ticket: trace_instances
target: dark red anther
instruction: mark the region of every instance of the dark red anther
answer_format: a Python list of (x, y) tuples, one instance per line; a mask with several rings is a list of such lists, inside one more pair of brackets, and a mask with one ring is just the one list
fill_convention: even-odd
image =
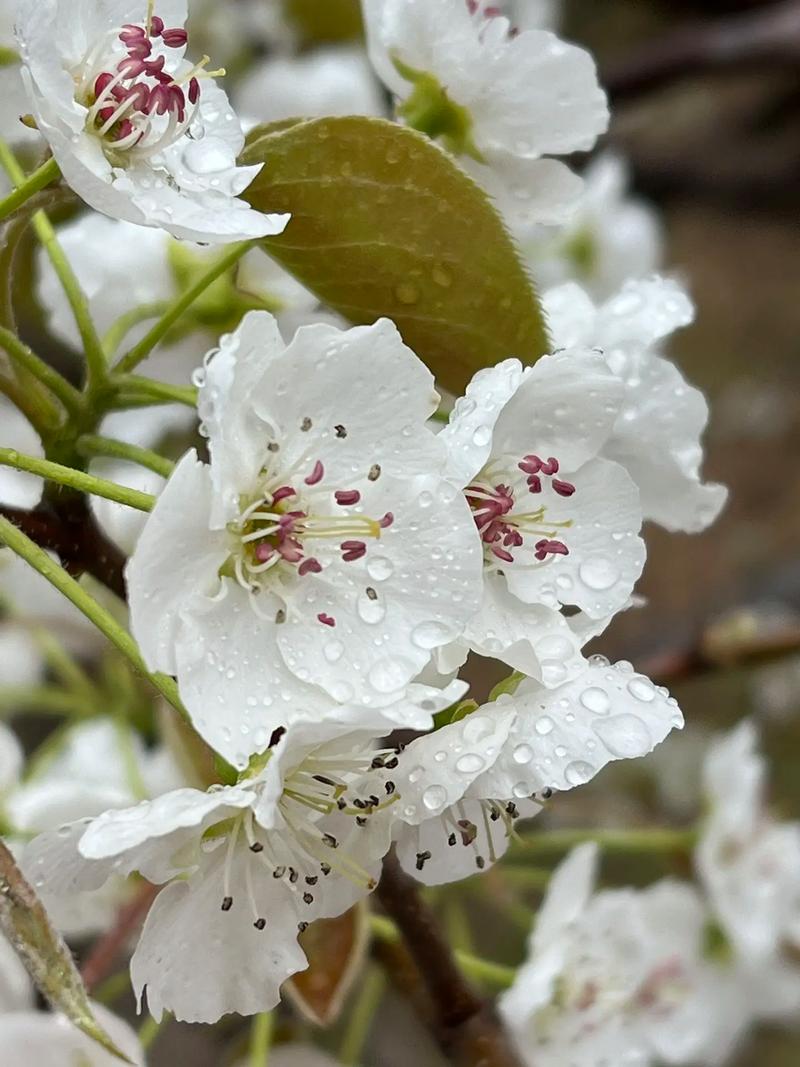
[(145, 73), (146, 68), (146, 64), (143, 59), (133, 56), (129, 56), (120, 62), (117, 70), (127, 79), (136, 78)]
[(150, 30), (151, 36), (158, 37), (162, 35), (165, 25), (163, 19), (157, 15), (153, 15), (150, 20)]
[(334, 627), (336, 623), (334, 618), (324, 613), (319, 613), (317, 616), (318, 621), (323, 624), (330, 627)]
[(324, 467), (321, 461), (317, 460), (314, 465), (311, 474), (304, 479), (306, 485), (311, 486), (318, 484), (324, 478)]
[(541, 478), (537, 475), (530, 475), (527, 479), (527, 483), (530, 493), (537, 494), (542, 491), (542, 485)]
[(268, 561), (275, 554), (275, 549), (267, 543), (260, 543), (255, 550), (255, 557), (258, 562), (263, 563)]
[(278, 547), (278, 552), (285, 561), (292, 564), (300, 563), (303, 559), (304, 555), (302, 545), (294, 538), (288, 537), (280, 543)]
[(335, 492), (335, 497), (336, 503), (342, 506), (349, 506), (357, 504), (361, 498), (360, 492), (356, 490), (340, 490)]
[(166, 46), (170, 48), (177, 48), (185, 46), (188, 41), (188, 35), (186, 30), (181, 28), (164, 29), (161, 35)]
[(507, 550), (496, 545), (494, 545), (491, 550), (494, 555), (503, 562), (510, 563), (514, 563), (514, 557)]
[(149, 102), (146, 109), (149, 114), (156, 113), (160, 115), (166, 114), (170, 106), (170, 95), (168, 87), (163, 85), (158, 85), (151, 88)]
[(562, 541), (543, 539), (536, 543), (535, 548), (535, 553), (537, 560), (544, 561), (549, 554), (566, 556), (570, 553), (567, 547)]
[(542, 463), (541, 470), (543, 474), (550, 476), (556, 474), (559, 470), (559, 461), (554, 457), (549, 457), (547, 461)]
[(131, 120), (126, 118), (120, 122), (117, 134), (116, 141), (123, 141), (135, 132), (135, 128)]
[(103, 94), (114, 79), (113, 75), (104, 71), (97, 78), (94, 86), (95, 98), (98, 99)]
[(298, 568), (298, 575), (303, 576), (309, 573), (321, 573), (322, 567), (317, 559), (309, 557), (302, 562)]
[(200, 95), (200, 84), (198, 78), (192, 78), (189, 83), (188, 92), (188, 98), (190, 103), (194, 105), (198, 102)]
[(384, 529), (388, 528), (392, 526), (395, 520), (394, 514), (388, 511), (379, 521), (380, 528)]
[[(166, 61), (164, 55), (159, 55), (153, 60), (146, 63), (145, 67), (147, 75), (154, 78), (163, 72)], [(172, 82), (172, 78), (170, 76), (170, 83)]]
[(340, 547), (343, 554), (342, 558), (344, 562), (349, 562), (356, 561), (364, 557), (367, 551), (367, 547), (364, 542), (351, 540), (341, 543)]
[(291, 486), (282, 486), (273, 495), (272, 501), (275, 505), (285, 499), (296, 496), (296, 492)]
[(557, 494), (563, 497), (570, 497), (575, 493), (576, 489), (573, 484), (557, 479), (553, 479), (552, 484), (552, 488)]
[(527, 455), (518, 464), (519, 469), (529, 475), (537, 474), (542, 468), (543, 462), (537, 455)]

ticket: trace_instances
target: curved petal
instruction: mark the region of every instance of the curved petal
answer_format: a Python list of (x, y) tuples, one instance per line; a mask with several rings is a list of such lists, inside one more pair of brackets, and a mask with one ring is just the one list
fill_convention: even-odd
[(180, 614), (190, 606), (193, 599), (212, 593), (218, 584), (218, 570), (228, 556), (226, 534), (212, 532), (209, 527), (212, 494), (209, 468), (199, 461), (194, 451), (190, 451), (180, 461), (155, 504), (126, 569), (132, 632), (150, 669), (175, 674), (177, 670), (175, 648), (180, 626)]

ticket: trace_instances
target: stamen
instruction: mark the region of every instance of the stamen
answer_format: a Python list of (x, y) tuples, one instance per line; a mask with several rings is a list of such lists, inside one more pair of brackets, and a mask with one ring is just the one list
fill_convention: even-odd
[(335, 627), (336, 623), (334, 618), (324, 613), (319, 613), (317, 616), (318, 621), (323, 624), (329, 627)]
[(318, 484), (324, 478), (324, 467), (321, 461), (317, 460), (314, 465), (312, 472), (309, 476), (304, 479), (306, 485), (311, 486)]

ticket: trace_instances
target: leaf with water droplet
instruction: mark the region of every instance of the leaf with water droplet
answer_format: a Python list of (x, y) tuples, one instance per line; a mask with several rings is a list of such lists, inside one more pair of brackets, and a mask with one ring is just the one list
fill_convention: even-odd
[(0, 925), (40, 992), (54, 1009), (62, 1014), (87, 1036), (123, 1062), (131, 1062), (118, 1048), (96, 1020), (91, 1008), (87, 992), (68, 947), (53, 926), (43, 905), (32, 887), (23, 876), (8, 848), (0, 841)]
[(318, 920), (299, 936), (300, 943), (309, 961), (308, 970), (295, 975), (285, 986), (293, 1002), (307, 1018), (318, 1026), (329, 1027), (338, 1019), (347, 996), (362, 967), (368, 942), (368, 914), (365, 901), (356, 906), (337, 918)]
[(266, 251), (328, 305), (356, 324), (370, 324), (383, 315), (394, 320), (408, 345), (429, 365), (442, 386), (460, 394), (476, 370), (514, 355), (531, 364), (550, 348), (538, 299), (516, 247), (488, 196), (443, 150), (417, 132), (386, 120), (363, 117), (332, 117), (295, 123), (284, 128), (260, 127), (251, 133), (241, 162), (266, 165), (244, 195), (257, 210), (290, 212), (293, 217), (283, 235), (263, 241)]

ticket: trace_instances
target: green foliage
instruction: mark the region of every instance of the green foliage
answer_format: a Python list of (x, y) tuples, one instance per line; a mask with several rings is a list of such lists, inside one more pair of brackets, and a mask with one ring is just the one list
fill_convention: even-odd
[(285, 233), (263, 241), (264, 249), (321, 299), (354, 323), (365, 325), (384, 315), (394, 320), (407, 343), (425, 360), (445, 388), (459, 394), (476, 370), (514, 355), (531, 364), (549, 348), (543, 316), (532, 284), (514, 244), (486, 193), (443, 151), (419, 133), (382, 119), (346, 116), (257, 129), (250, 136), (242, 162), (266, 164), (244, 196), (260, 211), (293, 213)]
[(363, 31), (360, 0), (283, 0), (283, 6), (287, 18), (299, 34), (303, 42), (307, 44), (344, 41), (362, 37)]

